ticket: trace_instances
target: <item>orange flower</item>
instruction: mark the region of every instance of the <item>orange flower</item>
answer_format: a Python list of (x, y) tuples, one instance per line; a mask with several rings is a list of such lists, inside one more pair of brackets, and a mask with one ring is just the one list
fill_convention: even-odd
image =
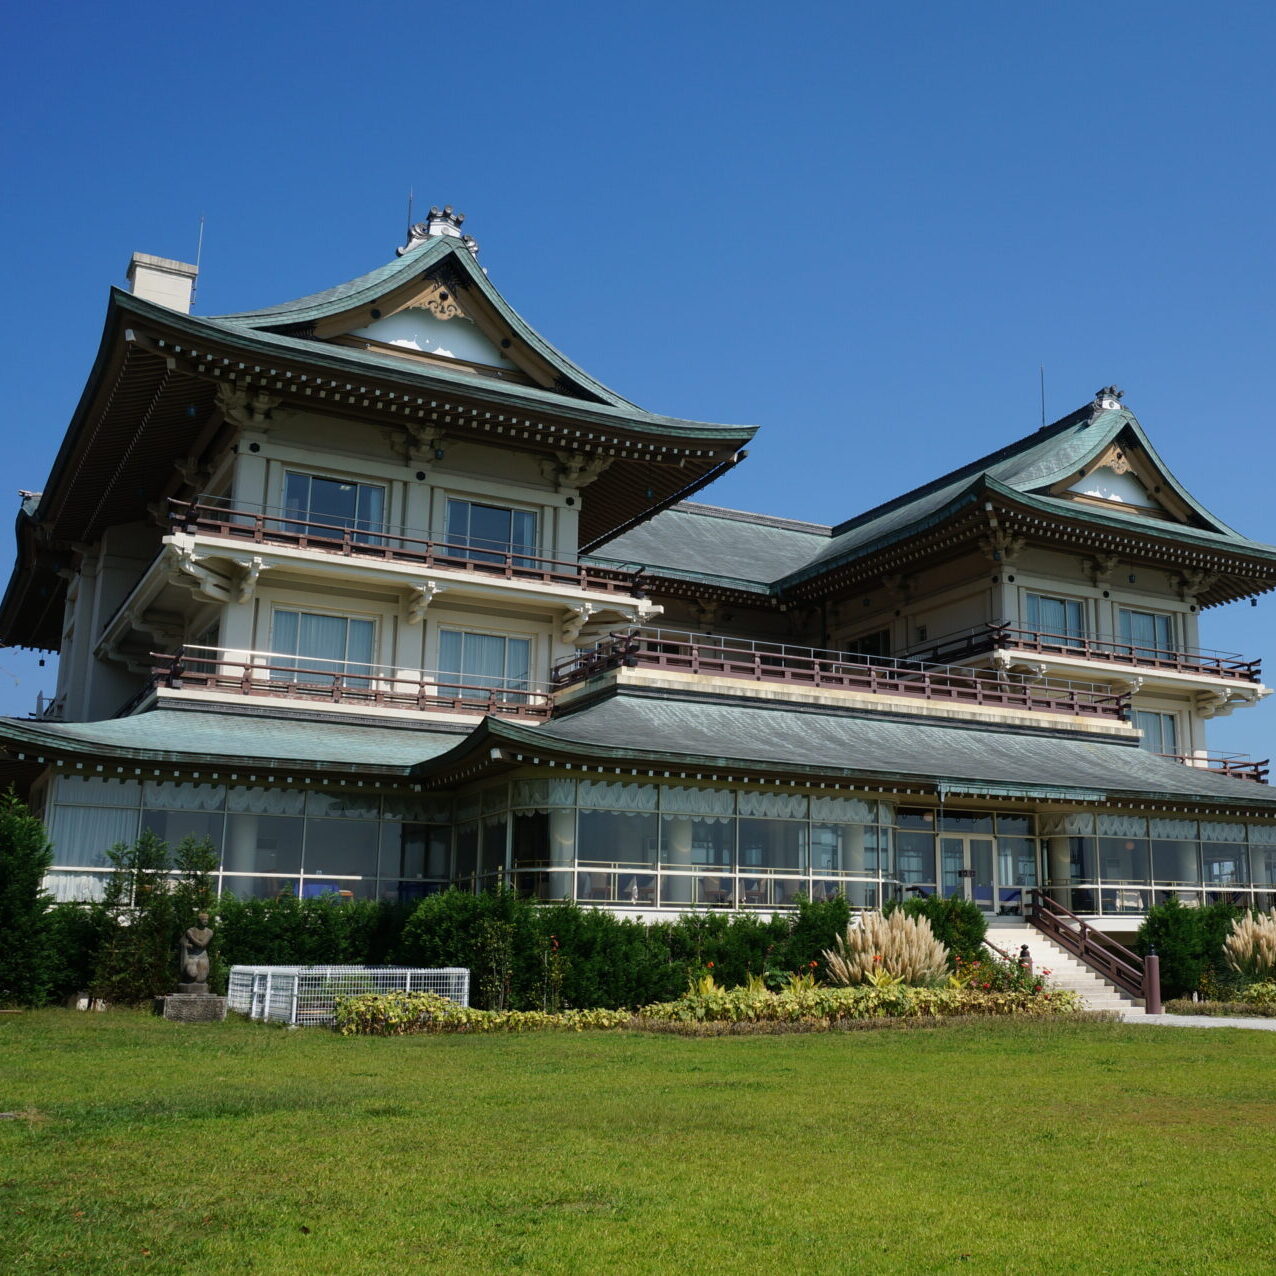
[(714, 962), (710, 960), (707, 964), (707, 968), (711, 969), (714, 968)]

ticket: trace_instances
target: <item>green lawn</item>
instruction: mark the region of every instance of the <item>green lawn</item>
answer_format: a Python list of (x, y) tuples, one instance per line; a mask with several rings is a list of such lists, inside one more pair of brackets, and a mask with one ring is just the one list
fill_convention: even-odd
[(471, 1038), (343, 1039), (319, 1029), (290, 1031), (241, 1023), (182, 1027), (135, 1013), (0, 1015), (0, 1110), (24, 1115), (0, 1121), (0, 1270), (17, 1273), (193, 1272), (649, 1272), (1048, 1271), (1105, 1272), (1272, 1271), (1276, 1224), (1276, 1033), (997, 1021), (903, 1031), (701, 1039), (628, 1033)]

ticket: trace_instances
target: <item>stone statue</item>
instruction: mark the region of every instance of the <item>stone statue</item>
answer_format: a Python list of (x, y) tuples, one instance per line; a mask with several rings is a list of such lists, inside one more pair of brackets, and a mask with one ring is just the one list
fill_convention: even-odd
[(186, 994), (208, 994), (207, 980), (209, 971), (208, 949), (214, 932), (208, 925), (209, 915), (202, 911), (198, 916), (198, 924), (185, 929), (180, 940), (180, 971), (185, 982), (179, 983), (179, 992)]

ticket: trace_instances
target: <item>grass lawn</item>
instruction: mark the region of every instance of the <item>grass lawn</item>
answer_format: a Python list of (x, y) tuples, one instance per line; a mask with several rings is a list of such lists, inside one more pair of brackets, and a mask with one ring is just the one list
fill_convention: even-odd
[(783, 1273), (870, 1271), (1111, 1272), (1273, 1271), (1276, 1230), (1276, 1033), (999, 1021), (905, 1031), (698, 1039), (632, 1033), (346, 1040), (319, 1029), (290, 1031), (240, 1022), (186, 1027), (134, 1013), (0, 1015), (0, 1110), (23, 1114), (0, 1122), (0, 1270), (7, 1272), (358, 1273), (440, 1271)]

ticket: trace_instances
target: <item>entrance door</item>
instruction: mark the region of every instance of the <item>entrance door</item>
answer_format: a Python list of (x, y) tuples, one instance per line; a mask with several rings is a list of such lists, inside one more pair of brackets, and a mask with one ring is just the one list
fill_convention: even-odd
[(944, 897), (959, 896), (973, 900), (984, 912), (995, 913), (997, 893), (994, 875), (995, 847), (993, 838), (969, 835), (947, 835), (941, 837), (941, 889)]

